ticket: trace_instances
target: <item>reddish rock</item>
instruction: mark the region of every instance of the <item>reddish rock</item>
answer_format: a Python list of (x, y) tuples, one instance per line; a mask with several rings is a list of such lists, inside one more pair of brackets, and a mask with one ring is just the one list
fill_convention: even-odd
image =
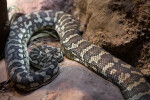
[(5, 60), (1, 60), (3, 61), (0, 61), (0, 75), (1, 79), (0, 77), (0, 82), (2, 82), (6, 80), (7, 80), (8, 76), (7, 78), (7, 70), (5, 62)]
[[(70, 59), (65, 58), (65, 60), (59, 64), (60, 66), (60, 71), (59, 76), (50, 83), (49, 84), (38, 89), (33, 92), (29, 93), (24, 93), (14, 90), (2, 93), (0, 93), (0, 100), (45, 100), (123, 100), (123, 99), (122, 95), (118, 87), (114, 85), (110, 82), (104, 79), (88, 69), (82, 65), (74, 61), (68, 60)], [(48, 45), (60, 47), (60, 44), (55, 40), (51, 38), (47, 37), (39, 39), (35, 42), (30, 43), (28, 49), (32, 49), (32, 48), (42, 44), (46, 45), (47, 44)], [(6, 75), (7, 77), (6, 71), (2, 73), (0, 73), (0, 79), (2, 79), (2, 77), (6, 77), (2, 80), (6, 80), (7, 79)], [(6, 69), (6, 66), (4, 64), (4, 60), (0, 63), (1, 65), (0, 66), (4, 66), (0, 69), (2, 70)]]
[[(57, 78), (53, 81), (47, 85), (33, 92), (28, 94), (20, 93), (14, 90), (15, 91), (4, 93), (0, 93), (0, 100), (42, 100), (124, 100), (119, 89), (114, 85), (108, 81), (105, 80), (101, 77), (91, 71), (80, 64), (70, 60), (66, 59), (61, 63), (60, 64), (60, 72)], [(0, 72), (0, 79), (2, 78)], [(5, 76), (7, 75), (5, 72)]]
[[(60, 10), (64, 11), (68, 13), (72, 13), (75, 8), (74, 0), (35, 0), (37, 1), (33, 0), (18, 0), (20, 1), (16, 0), (8, 0), (8, 8), (14, 6), (14, 9), (12, 10), (10, 15), (11, 15), (15, 12), (19, 12), (30, 13), (34, 11), (43, 10), (50, 10), (48, 9), (55, 10)], [(19, 8), (19, 10), (17, 9), (15, 8)]]

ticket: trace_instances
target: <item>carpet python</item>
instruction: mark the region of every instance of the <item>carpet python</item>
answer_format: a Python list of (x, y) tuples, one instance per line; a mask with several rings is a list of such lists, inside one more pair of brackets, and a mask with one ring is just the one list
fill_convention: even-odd
[[(60, 62), (64, 60), (63, 54), (60, 48), (58, 48), (46, 45), (44, 45), (35, 47), (33, 49), (32, 48), (29, 54), (29, 59), (30, 63), (34, 66), (32, 67), (35, 67), (40, 70), (41, 69), (45, 69), (49, 67), (53, 68), (52, 69), (57, 65), (57, 67), (58, 67), (58, 62)], [(56, 71), (58, 71), (57, 69), (59, 68), (56, 69)], [(54, 73), (56, 73), (55, 71)]]
[(80, 36), (78, 35), (79, 31), (78, 29), (79, 27), (78, 23), (75, 20), (70, 14), (67, 14), (61, 11), (55, 11), (49, 10), (47, 11), (39, 11), (28, 14), (25, 15), (20, 17), (12, 24), (10, 28), (10, 32), (7, 44), (6, 45), (6, 53), (5, 51), (6, 60), (8, 64), (8, 73), (12, 82), (14, 83), (15, 87), (25, 91), (30, 91), (38, 88), (49, 83), (50, 81), (56, 77), (59, 71), (58, 70), (57, 64), (55, 64), (56, 66), (45, 68), (40, 70), (36, 72), (30, 72), (29, 57), (27, 50), (27, 45), (33, 33), (46, 28), (51, 28), (56, 30), (59, 36), (62, 50), (65, 56), (72, 60), (76, 61), (82, 64), (99, 75), (112, 82), (117, 85), (120, 89), (123, 95), (126, 100), (150, 100), (150, 85), (143, 76), (140, 71), (113, 56), (112, 55), (101, 48), (85, 40)]

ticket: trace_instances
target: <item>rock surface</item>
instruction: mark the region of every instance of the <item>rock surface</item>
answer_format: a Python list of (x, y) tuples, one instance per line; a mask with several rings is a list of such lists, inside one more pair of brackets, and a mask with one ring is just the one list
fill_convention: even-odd
[[(35, 0), (19, 0), (21, 1), (15, 0), (9, 0), (7, 1), (8, 5), (8, 9), (10, 7), (16, 8), (10, 12), (10, 17), (13, 13), (18, 12), (25, 13), (29, 13), (40, 10), (50, 10), (48, 9), (55, 10), (62, 10), (68, 13), (73, 13), (73, 12), (75, 9), (75, 5), (74, 0), (36, 0), (36, 3)], [(19, 11), (18, 9), (19, 7)]]
[[(110, 82), (104, 79), (88, 69), (82, 65), (78, 63), (65, 58), (65, 60), (59, 64), (60, 66), (60, 72), (57, 78), (47, 85), (33, 92), (29, 93), (24, 93), (14, 89), (10, 91), (4, 91), (2, 94), (0, 91), (0, 100), (124, 100), (122, 95), (118, 87), (114, 85)], [(30, 43), (28, 49), (29, 51), (37, 46), (42, 45), (49, 45), (53, 46), (60, 47), (60, 44), (58, 42), (51, 38), (47, 37), (48, 38), (42, 38), (36, 41), (36, 43), (32, 42), (31, 45)], [(0, 82), (7, 80), (7, 73), (5, 69), (6, 69), (5, 61), (3, 59), (0, 64), (0, 80), (1, 78)]]
[[(124, 100), (118, 88), (111, 83), (107, 81), (90, 71), (88, 69), (81, 65), (73, 61), (71, 61), (67, 59), (65, 59), (65, 61), (60, 64), (60, 72), (58, 76), (54, 81), (47, 85), (31, 93), (27, 94), (25, 94), (19, 93), (15, 91), (4, 93), (0, 93), (0, 100)], [(2, 78), (1, 75), (2, 75), (0, 72), (0, 78)], [(4, 74), (5, 76), (7, 75), (5, 74)]]
[[(14, 90), (12, 86), (7, 86), (8, 90), (0, 91), (0, 100), (124, 100), (122, 95), (118, 87), (114, 85), (110, 82), (104, 79), (88, 69), (82, 65), (78, 63), (65, 58), (65, 60), (59, 64), (60, 66), (60, 72), (58, 76), (52, 82), (45, 86), (44, 86), (41, 88), (30, 93), (24, 93), (15, 89)], [(42, 37), (44, 38), (40, 38), (37, 40), (29, 43), (28, 49), (29, 53), (31, 49), (37, 47), (35, 46), (44, 45), (48, 45), (53, 46), (60, 47), (60, 43), (56, 40), (50, 37)], [(0, 80), (1, 78), (0, 82), (7, 80), (7, 71), (5, 70), (7, 65), (6, 65), (4, 59), (0, 64)], [(11, 90), (8, 89), (10, 88)]]

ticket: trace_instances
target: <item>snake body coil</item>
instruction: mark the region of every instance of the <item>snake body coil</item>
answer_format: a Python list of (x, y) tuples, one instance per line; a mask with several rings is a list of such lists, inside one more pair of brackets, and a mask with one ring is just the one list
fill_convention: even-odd
[(38, 88), (50, 82), (58, 73), (58, 68), (56, 63), (54, 66), (43, 69), (36, 72), (30, 72), (29, 63), (29, 56), (27, 50), (27, 44), (31, 37), (33, 33), (41, 29), (48, 27), (50, 27), (56, 30), (59, 36), (63, 52), (68, 58), (73, 60), (79, 62), (98, 74), (102, 76), (106, 79), (111, 81), (117, 85), (120, 89), (123, 95), (126, 100), (150, 100), (150, 86), (149, 84), (141, 73), (133, 67), (118, 59), (113, 56), (104, 50), (96, 46), (85, 40), (81, 37), (78, 34), (78, 25), (74, 18), (70, 15), (60, 11), (54, 11), (48, 10), (50, 11), (40, 11), (34, 12), (18, 18), (11, 26), (10, 34), (6, 46), (6, 50), (5, 54), (6, 56), (6, 60), (8, 64), (8, 73), (12, 82), (14, 82), (16, 87), (22, 90), (27, 91), (33, 90)]

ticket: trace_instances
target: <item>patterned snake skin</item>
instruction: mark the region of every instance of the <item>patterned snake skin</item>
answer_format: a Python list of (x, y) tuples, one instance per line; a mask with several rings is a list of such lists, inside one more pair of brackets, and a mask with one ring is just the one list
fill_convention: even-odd
[(126, 100), (150, 100), (150, 86), (149, 84), (141, 73), (133, 67), (118, 59), (113, 56), (104, 50), (96, 46), (85, 40), (80, 36), (78, 34), (78, 24), (72, 16), (63, 12), (59, 11), (54, 11), (48, 10), (50, 11), (40, 11), (34, 12), (18, 18), (11, 26), (11, 29), (7, 44), (6, 45), (6, 54), (5, 52), (7, 62), (8, 64), (8, 73), (12, 82), (13, 82), (16, 87), (22, 90), (27, 91), (33, 90), (38, 88), (48, 83), (57, 76), (58, 72), (58, 67), (49, 67), (45, 69), (40, 70), (36, 72), (30, 72), (29, 63), (29, 58), (27, 50), (27, 44), (34, 32), (36, 32), (41, 29), (47, 28), (51, 28), (55, 29), (58, 33), (60, 40), (63, 52), (65, 56), (84, 65), (91, 70), (108, 80), (116, 84), (120, 89), (123, 95)]
[(30, 62), (33, 66), (34, 67), (38, 69), (44, 69), (50, 67), (55, 67), (53, 66), (58, 65), (58, 62), (60, 62), (64, 60), (63, 54), (60, 48), (58, 48), (46, 45), (41, 45), (43, 46), (39, 46), (35, 47), (30, 51), (29, 56), (29, 60)]

